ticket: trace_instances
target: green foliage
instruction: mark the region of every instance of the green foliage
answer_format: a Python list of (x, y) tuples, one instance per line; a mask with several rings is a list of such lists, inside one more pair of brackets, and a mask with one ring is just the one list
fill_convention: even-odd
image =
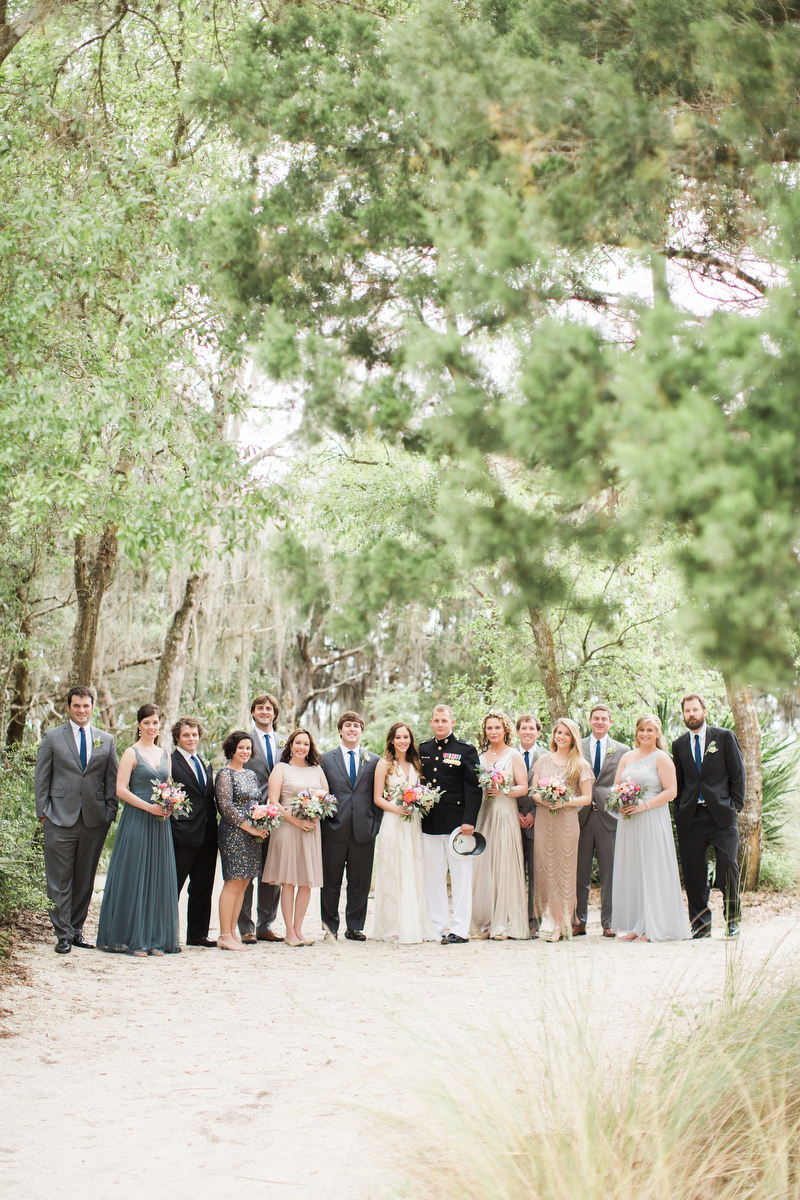
[(761, 890), (772, 890), (782, 892), (796, 892), (800, 883), (800, 865), (797, 860), (797, 856), (787, 850), (773, 847), (764, 851), (761, 858), (759, 870), (758, 885)]
[[(658, 5), (490, 4), (462, 7), (431, 0), (389, 27), (364, 12), (319, 12), (295, 6), (245, 29), (227, 72), (196, 72), (193, 110), (212, 128), (230, 130), (254, 164), (239, 188), (192, 229), (238, 316), (260, 341), (264, 365), (303, 392), (309, 435), (373, 433), (411, 449), (443, 470), (434, 518), (425, 500), (415, 505), (417, 526), (444, 532), (469, 569), (494, 573), (496, 601), (509, 613), (570, 602), (570, 571), (554, 551), (580, 550), (600, 568), (664, 537), (693, 604), (684, 611), (685, 626), (709, 658), (735, 677), (770, 680), (793, 675), (800, 604), (796, 562), (800, 477), (795, 469), (798, 413), (797, 194), (776, 164), (793, 161), (800, 129), (796, 97), (798, 23), (743, 3)], [(698, 321), (670, 302), (667, 263), (751, 303), (763, 289), (746, 256), (763, 252), (783, 270), (782, 283), (746, 314), (731, 309)], [(628, 280), (634, 299), (619, 298), (607, 264)], [(658, 302), (651, 308), (634, 297), (651, 285)]]
[(47, 904), (41, 825), (36, 817), (33, 784), (33, 765), (29, 751), (16, 748), (6, 752), (0, 782), (0, 923), (7, 921), (16, 910), (42, 911)]

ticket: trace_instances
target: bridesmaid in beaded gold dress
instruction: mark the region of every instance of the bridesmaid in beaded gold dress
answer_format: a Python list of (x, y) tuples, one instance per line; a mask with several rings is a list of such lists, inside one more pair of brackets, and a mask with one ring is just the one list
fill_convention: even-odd
[[(582, 755), (580, 730), (573, 720), (562, 718), (554, 727), (549, 749), (536, 760), (533, 770), (532, 793), (536, 806), (534, 849), (534, 903), (536, 915), (540, 920), (549, 907), (555, 926), (548, 941), (558, 941), (571, 932), (571, 924), (576, 902), (577, 853), (580, 832), (577, 809), (591, 802), (592, 770)], [(568, 797), (553, 814), (537, 789), (539, 780), (557, 779), (568, 787)]]

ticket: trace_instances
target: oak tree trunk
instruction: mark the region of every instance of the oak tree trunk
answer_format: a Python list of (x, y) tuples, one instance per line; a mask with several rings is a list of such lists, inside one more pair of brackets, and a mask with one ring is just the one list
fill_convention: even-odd
[(77, 603), (77, 614), (74, 638), (70, 685), (82, 684), (87, 686), (91, 684), (101, 602), (109, 583), (118, 550), (117, 526), (108, 522), (104, 526), (94, 559), (91, 563), (84, 533), (77, 535), (74, 540), (74, 575)]
[(190, 573), (187, 579), (181, 604), (174, 614), (164, 642), (155, 689), (155, 702), (162, 710), (162, 725), (168, 731), (180, 715), (181, 694), (186, 671), (189, 639), (195, 616), (202, 600), (209, 575), (208, 571)]
[(749, 688), (743, 685), (735, 684), (726, 679), (726, 689), (735, 723), (736, 734), (741, 747), (746, 773), (746, 784), (743, 810), (738, 815), (738, 824), (740, 844), (739, 853), (742, 891), (753, 891), (757, 886), (760, 867), (762, 844), (762, 781), (761, 730), (756, 709)]
[(6, 737), (6, 745), (22, 744), (30, 698), (29, 690), (30, 674), (29, 640), (33, 632), (33, 620), (28, 601), (28, 589), (26, 584), (21, 584), (16, 591), (17, 598), (23, 606), (23, 615), (19, 630), (22, 640), (16, 655), (13, 668), (14, 684), (14, 691), (10, 707), (10, 717), (7, 728)]
[(529, 608), (529, 618), (534, 640), (536, 661), (545, 695), (550, 719), (553, 725), (560, 719), (569, 715), (559, 676), (552, 629), (547, 615), (541, 609)]

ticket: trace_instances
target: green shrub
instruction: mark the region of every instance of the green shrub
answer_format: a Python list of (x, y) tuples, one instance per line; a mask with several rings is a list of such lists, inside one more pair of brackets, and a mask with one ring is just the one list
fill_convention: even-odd
[(47, 902), (41, 824), (36, 818), (33, 782), (34, 760), (29, 749), (13, 748), (5, 753), (0, 778), (0, 923), (7, 921), (11, 914), (18, 910), (41, 911), (47, 907)]
[(760, 889), (769, 889), (788, 892), (797, 890), (800, 880), (800, 872), (796, 856), (775, 847), (765, 850), (761, 860), (758, 885)]

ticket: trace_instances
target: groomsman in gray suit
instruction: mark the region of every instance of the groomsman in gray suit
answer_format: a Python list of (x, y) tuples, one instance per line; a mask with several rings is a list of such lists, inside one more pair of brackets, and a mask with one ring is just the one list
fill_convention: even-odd
[(346, 922), (345, 937), (351, 940), (366, 941), (363, 931), (371, 882), (375, 842), (383, 812), (373, 802), (374, 776), (379, 757), (361, 749), (360, 743), (365, 721), (357, 712), (347, 711), (339, 718), (340, 747), (321, 755), (321, 766), (331, 791), (338, 800), (337, 813), (321, 822), (323, 881), (321, 892), (321, 918), (326, 941), (338, 938), (340, 893), (345, 870), (347, 874)]
[(591, 735), (581, 741), (582, 754), (593, 768), (592, 804), (578, 809), (580, 829), (577, 866), (577, 901), (572, 931), (573, 937), (586, 934), (590, 885), (594, 858), (596, 853), (601, 887), (601, 921), (603, 937), (615, 937), (611, 928), (613, 863), (617, 821), (605, 808), (621, 757), (630, 747), (611, 738), (608, 733), (613, 721), (610, 709), (603, 703), (593, 705), (589, 720)]
[[(251, 704), (253, 753), (247, 765), (257, 776), (263, 800), (267, 804), (269, 775), (280, 756), (278, 737), (275, 728), (279, 714), (279, 702), (274, 695), (265, 693), (255, 697)], [(237, 923), (242, 942), (246, 944), (253, 944), (258, 941), (283, 942), (282, 938), (272, 930), (271, 926), (276, 918), (280, 902), (281, 887), (263, 882), (260, 873), (257, 885), (257, 916), (255, 926), (252, 919), (253, 883), (248, 884)], [(269, 840), (268, 836), (261, 841), (262, 873), (266, 858)]]
[(527, 878), (529, 926), (532, 937), (538, 937), (539, 923), (534, 910), (534, 824), (536, 806), (530, 794), (534, 764), (540, 753), (537, 747), (537, 742), (542, 730), (542, 724), (534, 714), (526, 713), (518, 717), (516, 724), (520, 752), (523, 756), (528, 776), (529, 793), (517, 798), (522, 839), (524, 861)]
[(94, 700), (88, 687), (76, 685), (67, 694), (68, 722), (44, 733), (38, 750), (34, 778), (36, 812), (43, 825), (45, 864), (48, 896), (51, 902), (49, 914), (57, 939), (55, 953), (68, 954), (72, 947), (95, 948), (83, 937), (83, 928), (92, 895), (98, 862), (107, 834), (118, 808), (116, 789), (118, 762), (113, 736), (91, 724)]

